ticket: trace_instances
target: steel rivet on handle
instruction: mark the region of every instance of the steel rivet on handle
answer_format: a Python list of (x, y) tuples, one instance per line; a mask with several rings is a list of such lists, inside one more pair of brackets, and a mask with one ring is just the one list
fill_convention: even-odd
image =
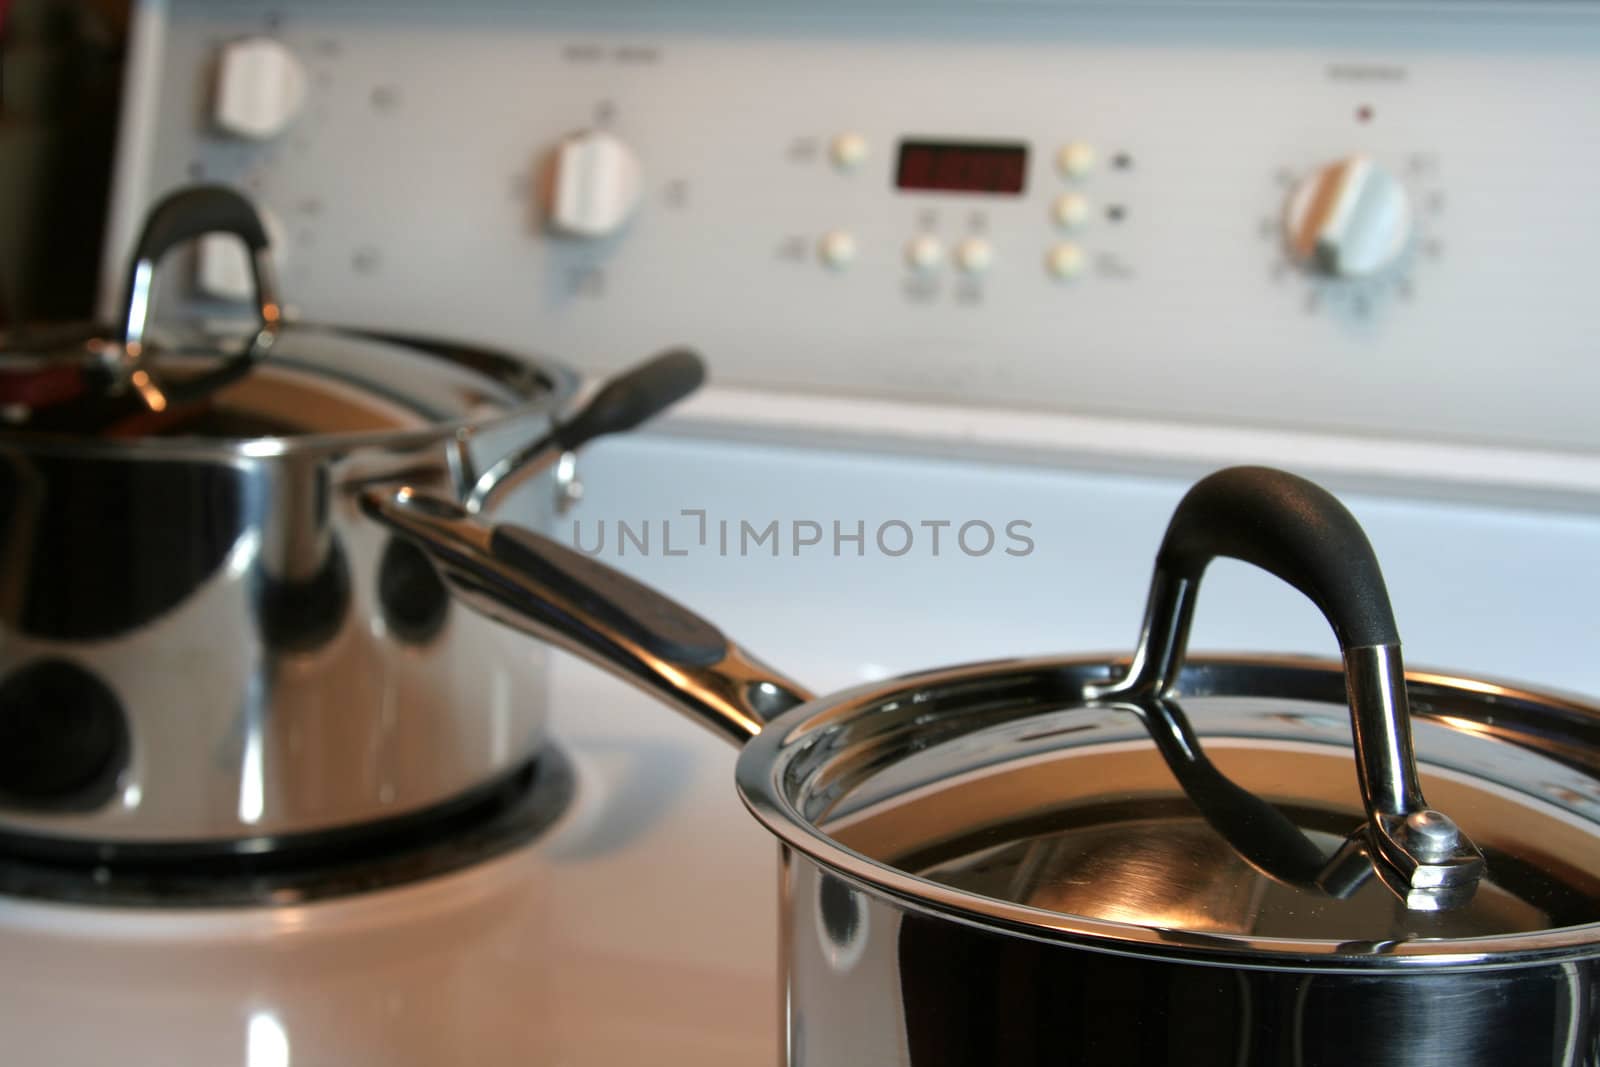
[(1433, 809), (1421, 809), (1408, 815), (1404, 824), (1404, 839), (1409, 848), (1421, 858), (1436, 860), (1446, 858), (1454, 852), (1460, 841), (1460, 830), (1449, 817)]

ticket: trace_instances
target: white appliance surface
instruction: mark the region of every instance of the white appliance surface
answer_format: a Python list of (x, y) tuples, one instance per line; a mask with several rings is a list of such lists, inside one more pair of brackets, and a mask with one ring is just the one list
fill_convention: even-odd
[[(0, 1021), (9, 1063), (273, 1067), (532, 1063), (590, 1067), (645, 1060), (668, 1067), (736, 1067), (773, 1061), (779, 1047), (775, 845), (735, 798), (732, 746), (586, 664), (560, 655), (552, 694), (553, 732), (579, 769), (578, 801), (546, 837), (508, 857), (421, 884), (318, 904), (223, 911), (117, 911), (0, 900)], [(603, 558), (687, 601), (761, 656), (820, 691), (934, 664), (1033, 653), (1130, 649), (1155, 547), (1186, 480), (1015, 468), (970, 462), (727, 444), (669, 433), (602, 442), (582, 463), (589, 495), (556, 533), (591, 550), (605, 522)], [(1600, 626), (1582, 606), (1600, 592), (1600, 525), (1587, 516), (1348, 495), (1384, 561), (1410, 661), (1600, 695)], [(1334, 637), (1299, 593), (1226, 560), (1208, 573), (1197, 618), (1195, 647), (1335, 653)], [(994, 552), (968, 556), (948, 540), (964, 522), (985, 521), (999, 531)], [(775, 520), (781, 537), (743, 551), (737, 531), (722, 554), (720, 522), (761, 532)], [(899, 521), (918, 537), (903, 556), (884, 557), (876, 533)], [(866, 530), (862, 554), (833, 555), (832, 523)], [(1021, 520), (1034, 550), (1009, 557), (1003, 530)], [(824, 543), (793, 550), (795, 521), (820, 524)], [(951, 521), (937, 557), (922, 522)], [(884, 542), (898, 552), (906, 539), (892, 525)], [(618, 555), (617, 523), (633, 532)]]
[[(1230, 461), (1276, 462), (1317, 476), (1345, 496), (1376, 542), (1411, 662), (1600, 696), (1600, 430), (1591, 279), (1600, 205), (1590, 193), (1600, 117), (1600, 5), (1475, 3), (720, 3), (145, 0), (138, 5), (103, 291), (111, 315), (137, 220), (155, 196), (192, 179), (239, 183), (271, 212), (285, 290), (303, 317), (462, 337), (608, 370), (673, 342), (703, 349), (717, 385), (655, 431), (594, 446), (580, 462), (588, 497), (556, 532), (607, 559), (690, 603), (755, 652), (820, 690), (933, 664), (1028, 653), (1129, 650), (1165, 518), (1193, 475)], [(736, 801), (731, 746), (586, 665), (558, 657), (551, 700), (554, 735), (578, 767), (578, 800), (542, 841), (447, 878), (325, 903), (217, 911), (129, 911), (0, 900), (0, 1027), (7, 1063), (282, 1067), (459, 1063), (732, 1067), (773, 1061), (780, 1047), (775, 847)], [(1362, 247), (1399, 250), (1393, 269), (1368, 278), (1323, 277), (1286, 261), (1285, 207), (1320, 165), (1359, 157), (1391, 174), (1404, 196)], [(1334, 653), (1332, 634), (1298, 593), (1226, 560), (1208, 573), (1193, 640), (1197, 648)], [(1026, 149), (1019, 194), (897, 191), (898, 144), (921, 138), (1010, 167)], [(223, 241), (161, 275), (161, 309), (237, 314), (240, 272)], [(562, 235), (537, 197), (558, 154), (580, 169), (560, 175)]]

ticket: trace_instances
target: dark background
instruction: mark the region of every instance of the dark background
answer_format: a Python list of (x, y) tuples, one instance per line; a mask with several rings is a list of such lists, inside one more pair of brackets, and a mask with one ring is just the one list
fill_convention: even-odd
[(101, 238), (105, 221), (129, 18), (129, 0), (0, 0), (0, 328), (24, 322), (81, 320), (92, 316)]

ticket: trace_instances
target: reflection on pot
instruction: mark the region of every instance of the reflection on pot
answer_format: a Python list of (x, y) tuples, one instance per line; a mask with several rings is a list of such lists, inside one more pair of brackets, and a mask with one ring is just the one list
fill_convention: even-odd
[(18, 635), (62, 641), (104, 640), (128, 633), (178, 606), (216, 572), (252, 521), (242, 478), (228, 465), (196, 462), (142, 463), (0, 448), (0, 584), (0, 619)]
[(837, 971), (849, 971), (859, 962), (869, 940), (870, 932), (865, 906), (858, 891), (840, 877), (824, 872), (816, 882), (816, 929), (820, 936), (819, 947)]
[(1510, 970), (1403, 975), (1319, 976), (1284, 970), (1221, 968), (1094, 952), (1006, 936), (912, 913), (899, 914), (900, 1005), (879, 1005), (904, 1020), (910, 1064), (919, 1067), (989, 1063), (1121, 1067), (1130, 1064), (1182, 1064), (1186, 1067), (1345, 1067), (1356, 1064), (1384, 1067), (1590, 1063), (1597, 1049), (1592, 1000), (1600, 966), (1593, 961)]

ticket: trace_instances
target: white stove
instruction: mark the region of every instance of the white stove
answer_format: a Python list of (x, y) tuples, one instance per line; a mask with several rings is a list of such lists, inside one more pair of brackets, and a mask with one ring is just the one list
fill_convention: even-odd
[[(1343, 496), (1370, 533), (1388, 578), (1409, 661), (1600, 696), (1600, 444), (1586, 264), (1600, 221), (1571, 185), (1593, 171), (1593, 145), (1573, 135), (1600, 100), (1600, 11), (1584, 5), (1411, 4), (1381, 11), (1312, 4), (810, 6), (804, 14), (770, 5), (338, 4), (171, 1), (140, 4), (108, 263), (120, 264), (131, 224), (154, 195), (193, 177), (241, 183), (276, 216), (285, 285), (306, 317), (439, 333), (552, 352), (597, 372), (679, 340), (703, 349), (718, 385), (655, 430), (598, 444), (580, 461), (587, 496), (555, 532), (687, 602), (753, 651), (819, 691), (938, 663), (1034, 653), (1131, 649), (1153, 553), (1172, 505), (1195, 474), (1232, 461), (1272, 462), (1318, 478)], [(577, 776), (573, 802), (543, 835), (497, 858), (442, 876), (323, 901), (226, 908), (127, 908), (0, 899), (0, 1025), (11, 1062), (242, 1065), (501, 1063), (727, 1065), (773, 1062), (782, 1046), (773, 841), (739, 808), (728, 743), (581, 663), (558, 656), (550, 694), (553, 737)], [(1283, 252), (1282, 216), (1319, 164), (1366, 157), (1397, 175), (1413, 214), (1399, 262), (1369, 278), (1305, 271)], [(1223, 561), (1208, 576), (1194, 647), (1335, 653), (1317, 611), (1275, 580)], [(536, 196), (543, 169), (567, 147), (616, 203), (560, 207)], [(193, 285), (163, 297), (224, 311), (236, 273), (225, 246), (201, 252)], [(905, 188), (924, 165), (906, 151), (941, 153), (994, 190)], [(1071, 223), (1066, 194), (1085, 198), (1093, 220)]]

